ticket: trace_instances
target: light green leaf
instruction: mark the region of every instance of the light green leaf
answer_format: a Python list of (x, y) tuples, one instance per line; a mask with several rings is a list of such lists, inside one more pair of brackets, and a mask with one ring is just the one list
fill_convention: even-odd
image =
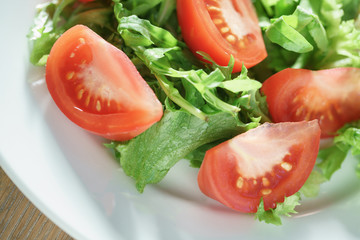
[(255, 219), (257, 219), (260, 221), (264, 221), (264, 222), (276, 225), (280, 225), (282, 224), (281, 217), (284, 216), (290, 217), (291, 215), (289, 214), (297, 213), (294, 208), (299, 205), (300, 205), (299, 200), (300, 202), (300, 193), (295, 193), (294, 195), (287, 197), (285, 197), (285, 199), (283, 203), (278, 203), (276, 207), (276, 208), (265, 211), (264, 206), (263, 200), (261, 199), (258, 209), (257, 213), (255, 215)]
[(328, 180), (323, 174), (316, 170), (313, 170), (308, 178), (305, 183), (299, 191), (302, 194), (306, 197), (317, 197), (320, 191), (320, 185)]
[(278, 44), (287, 50), (299, 53), (305, 53), (313, 50), (313, 46), (307, 41), (305, 37), (300, 34), (297, 30), (292, 27), (285, 21), (283, 17), (281, 17), (275, 21), (267, 28), (266, 32), (266, 36), (274, 43)]
[(325, 51), (328, 46), (328, 41), (325, 29), (321, 23), (318, 16), (303, 8), (298, 6), (294, 13), (290, 15), (283, 16), (276, 20), (267, 28), (266, 33), (271, 41), (278, 44), (287, 50), (299, 53), (305, 53), (313, 50), (313, 45), (309, 42), (313, 40), (316, 45), (321, 51)]
[[(118, 28), (119, 33), (122, 35), (125, 30), (134, 33), (132, 34), (137, 34), (139, 38), (143, 37), (147, 39), (147, 41), (152, 43), (158, 47), (165, 48), (170, 48), (178, 45), (178, 40), (170, 33), (163, 28), (157, 27), (151, 24), (149, 20), (141, 19), (135, 15), (130, 16), (118, 18), (119, 23)], [(125, 42), (128, 46), (132, 46), (136, 47), (136, 45), (130, 41)]]
[(249, 80), (232, 79), (234, 80), (225, 81), (220, 84), (219, 87), (221, 87), (230, 91), (234, 93), (238, 93), (244, 91), (248, 91), (260, 89), (262, 85), (259, 81), (248, 79)]
[(322, 161), (316, 165), (320, 168), (323, 174), (326, 179), (330, 180), (332, 176), (336, 171), (340, 169), (342, 164), (346, 157), (347, 153), (348, 152), (341, 149), (336, 145), (333, 146), (325, 149), (320, 150), (318, 156), (318, 158)]

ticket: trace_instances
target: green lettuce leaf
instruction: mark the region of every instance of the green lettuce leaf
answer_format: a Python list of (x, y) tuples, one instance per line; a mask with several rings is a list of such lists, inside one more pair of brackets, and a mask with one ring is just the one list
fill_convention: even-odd
[(135, 179), (136, 183), (136, 187), (139, 192), (143, 192), (146, 185), (149, 184), (158, 183), (177, 162), (195, 150), (204, 145), (220, 139), (225, 140), (233, 137), (243, 131), (237, 124), (234, 118), (229, 114), (223, 113), (219, 113), (209, 116), (208, 121), (204, 121), (184, 111), (166, 111), (161, 121), (157, 123), (142, 134), (131, 140), (125, 143), (119, 143), (114, 149), (118, 152), (121, 165), (125, 173)]
[[(317, 166), (325, 178), (329, 180), (336, 171), (340, 169), (343, 162), (346, 158), (349, 152), (358, 159), (360, 155), (360, 121), (356, 121), (347, 124), (338, 131), (336, 136), (333, 141), (334, 145), (330, 147), (320, 150), (318, 155), (319, 161), (317, 164)], [(356, 173), (360, 178), (360, 164), (358, 164), (356, 168)]]
[(357, 158), (355, 159), (359, 162), (358, 163), (355, 170), (356, 171), (356, 175), (360, 178), (360, 121), (357, 121), (347, 124), (342, 128), (338, 131), (339, 135), (335, 137), (334, 142), (341, 150), (345, 152), (347, 151), (351, 151), (351, 154)]
[(263, 221), (266, 223), (277, 225), (282, 225), (282, 222), (281, 217), (284, 216), (290, 217), (292, 213), (298, 213), (294, 210), (296, 206), (300, 205), (299, 200), (301, 199), (300, 197), (300, 193), (295, 193), (294, 195), (287, 197), (285, 197), (285, 199), (283, 203), (278, 203), (276, 207), (276, 208), (265, 211), (264, 207), (264, 203), (262, 199), (261, 200), (259, 205), (258, 210), (255, 214), (255, 219), (258, 219), (259, 221)]
[(318, 196), (320, 189), (321, 184), (329, 180), (324, 176), (324, 174), (318, 170), (316, 170), (314, 169), (308, 178), (305, 183), (299, 191), (300, 193), (306, 197), (311, 198)]
[(321, 171), (324, 177), (328, 180), (330, 180), (332, 176), (335, 172), (341, 168), (341, 166), (347, 155), (347, 150), (344, 151), (343, 149), (336, 145), (335, 145), (328, 148), (320, 150), (318, 156), (318, 158), (320, 161), (317, 165)]

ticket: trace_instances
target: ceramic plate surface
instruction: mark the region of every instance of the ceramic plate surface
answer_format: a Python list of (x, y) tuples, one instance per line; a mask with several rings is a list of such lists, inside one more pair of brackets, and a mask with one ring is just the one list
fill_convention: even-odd
[(298, 214), (291, 218), (284, 218), (282, 226), (273, 226), (255, 221), (251, 215), (241, 214), (228, 209), (201, 194), (196, 183), (197, 169), (190, 168), (185, 160), (178, 163), (169, 173), (161, 184), (147, 187), (142, 195), (137, 193), (132, 180), (124, 175), (119, 165), (103, 146), (103, 139), (94, 136), (77, 127), (62, 115), (55, 105), (47, 91), (44, 79), (44, 69), (30, 66), (28, 59), (28, 49), (26, 35), (31, 24), (37, 0), (12, 0), (2, 4), (0, 19), (1, 29), (0, 46), (1, 50), (0, 59), (1, 78), (0, 83), (0, 162), (1, 166), (23, 193), (45, 214), (58, 225), (76, 239), (100, 240), (149, 240), (170, 239), (174, 240), (245, 239), (309, 239), (342, 239), (351, 240), (360, 238), (360, 186), (354, 172), (355, 160), (347, 159), (342, 170), (334, 175), (333, 179), (328, 183), (323, 185), (320, 196), (315, 199), (306, 199), (301, 206), (297, 208)]

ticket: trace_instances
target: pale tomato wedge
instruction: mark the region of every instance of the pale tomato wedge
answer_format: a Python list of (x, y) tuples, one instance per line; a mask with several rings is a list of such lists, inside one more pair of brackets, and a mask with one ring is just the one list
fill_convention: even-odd
[(276, 204), (283, 202), (285, 196), (290, 196), (297, 192), (304, 184), (311, 172), (315, 164), (319, 148), (320, 136), (321, 131), (317, 119), (309, 122), (266, 123), (254, 129), (250, 130), (216, 146), (206, 152), (205, 156), (198, 174), (198, 184), (201, 191), (206, 195), (237, 211), (253, 213), (257, 211), (261, 198), (263, 198), (265, 210), (276, 207)]
[(304, 69), (294, 69), (288, 68), (277, 73), (270, 77), (263, 83), (262, 92), (266, 95), (266, 99), (273, 122), (300, 121), (318, 119), (322, 132), (322, 138), (332, 137), (336, 135), (336, 131), (346, 123), (360, 119), (360, 109), (359, 105), (360, 101), (360, 68), (338, 68), (315, 71)]
[(147, 129), (161, 118), (163, 113), (162, 105), (152, 90), (137, 70), (126, 54), (103, 39), (89, 28), (82, 25), (77, 25), (65, 32), (56, 42), (52, 48), (46, 64), (46, 81), (49, 92), (59, 109), (74, 123), (91, 132), (112, 140), (127, 140), (133, 138)]
[(250, 0), (182, 0), (177, 2), (177, 13), (179, 22), (184, 40), (195, 55), (201, 59), (202, 57), (195, 52), (200, 51), (208, 53), (217, 64), (224, 66), (228, 65), (231, 54), (235, 60), (233, 72), (240, 72), (243, 64), (248, 68), (252, 67), (266, 58), (267, 54), (258, 21), (256, 13)]

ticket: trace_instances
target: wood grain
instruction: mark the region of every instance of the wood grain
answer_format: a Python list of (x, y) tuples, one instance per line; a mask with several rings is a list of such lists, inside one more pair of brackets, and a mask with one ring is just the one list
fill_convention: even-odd
[(31, 239), (29, 240), (39, 239), (48, 240), (46, 239), (57, 240), (70, 240), (74, 239), (58, 227), (36, 208), (20, 191), (9, 178), (0, 167), (0, 240), (13, 240), (17, 239), (22, 240)]

